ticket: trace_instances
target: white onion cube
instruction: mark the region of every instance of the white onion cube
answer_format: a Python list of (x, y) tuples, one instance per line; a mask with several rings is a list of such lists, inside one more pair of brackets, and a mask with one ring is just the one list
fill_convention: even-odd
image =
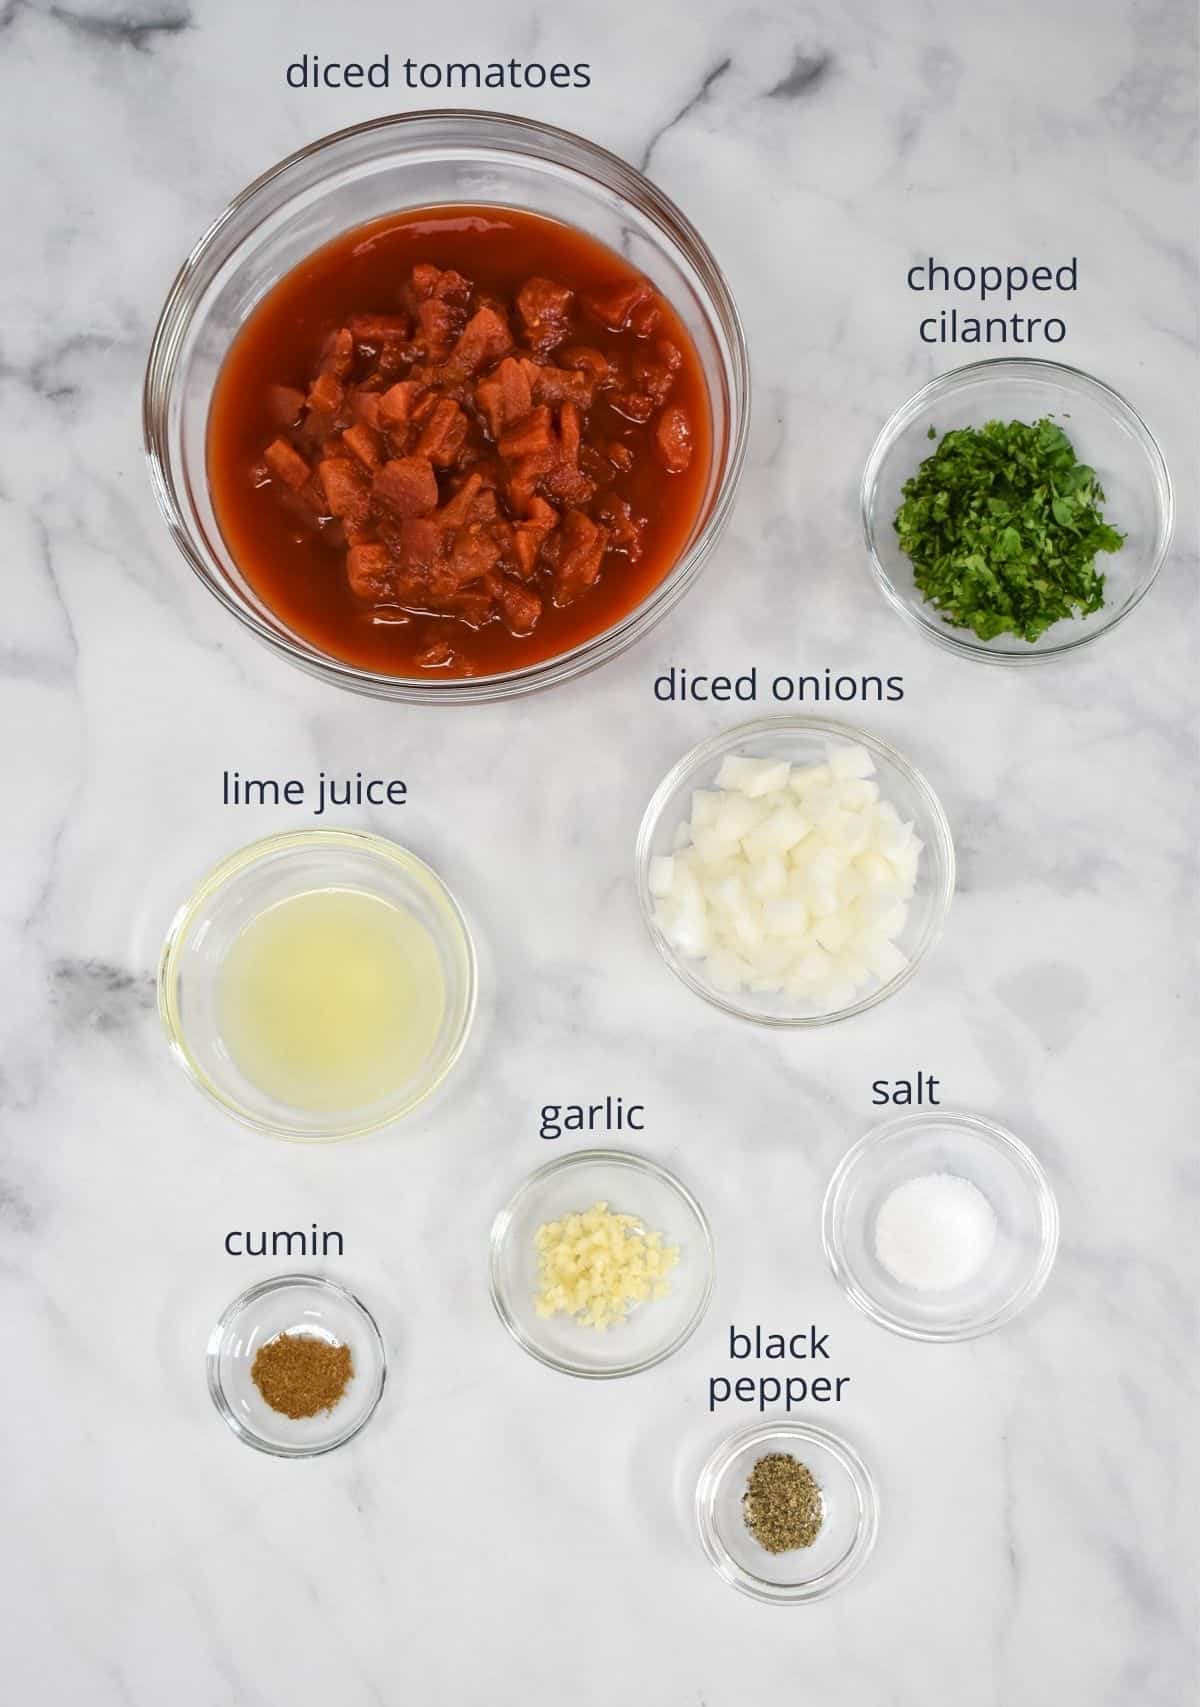
[(707, 868), (717, 866), (732, 856), (737, 851), (737, 841), (729, 838), (714, 825), (698, 829), (695, 833), (694, 846), (700, 863)]
[(697, 906), (701, 904), (701, 894), (700, 883), (686, 855), (677, 855), (673, 858), (672, 881), (672, 896), (682, 906), (686, 905)]
[(803, 798), (814, 790), (828, 788), (833, 780), (832, 771), (826, 763), (802, 767), (798, 767), (793, 770), (790, 780), (790, 786), (793, 792)]
[(866, 747), (857, 743), (845, 745), (830, 745), (828, 752), (829, 769), (836, 780), (859, 779), (872, 776), (875, 771), (874, 760)]
[(885, 939), (881, 939), (875, 943), (864, 957), (869, 970), (875, 974), (882, 983), (887, 983), (902, 973), (908, 965), (907, 957), (903, 953), (894, 943)]
[(771, 855), (787, 853), (807, 836), (811, 827), (810, 822), (796, 805), (786, 805), (776, 810), (742, 839), (747, 857), (752, 861), (762, 860)]
[(790, 762), (767, 759), (757, 759), (740, 755), (728, 755), (721, 763), (716, 779), (718, 788), (737, 791), (753, 798), (787, 786), (791, 769)]
[(787, 863), (782, 855), (772, 853), (748, 868), (749, 872), (747, 883), (750, 892), (759, 900), (764, 900), (787, 893), (789, 874)]
[(810, 914), (805, 900), (786, 896), (766, 901), (763, 907), (763, 923), (767, 931), (774, 935), (801, 937), (809, 930)]
[(651, 895), (660, 898), (669, 896), (673, 891), (675, 860), (670, 856), (655, 856), (649, 861), (647, 881)]
[(819, 887), (835, 885), (848, 861), (835, 847), (826, 845), (816, 852), (808, 865), (808, 872), (811, 883)]
[(699, 958), (708, 953), (711, 943), (711, 935), (704, 911), (698, 907), (683, 909), (665, 933), (674, 947), (689, 958)]
[(838, 806), (845, 811), (861, 812), (875, 805), (879, 798), (878, 784), (864, 779), (847, 779), (836, 782), (834, 794)]
[(831, 917), (838, 913), (840, 907), (835, 888), (817, 885), (808, 887), (805, 898), (810, 912), (814, 919), (822, 919)]
[(828, 843), (842, 850), (847, 858), (853, 858), (867, 849), (871, 832), (871, 825), (865, 814), (838, 810), (822, 821), (821, 832)]
[(762, 815), (761, 810), (747, 798), (735, 794), (724, 796), (717, 810), (712, 827), (715, 832), (731, 843), (738, 843), (758, 824)]
[(719, 791), (711, 790), (696, 790), (692, 792), (690, 821), (694, 829), (710, 825), (714, 822), (723, 797)]
[(831, 957), (822, 948), (816, 947), (797, 960), (793, 969), (790, 982), (810, 989), (823, 983), (829, 978), (832, 962)]
[(718, 950), (709, 955), (705, 963), (705, 972), (708, 980), (715, 989), (728, 993), (734, 992), (742, 986), (743, 980), (742, 965), (736, 956), (725, 950)]
[(901, 903), (896, 903), (884, 913), (878, 922), (878, 932), (884, 937), (890, 939), (900, 934), (904, 927), (907, 917), (907, 908)]
[(842, 913), (839, 911), (819, 920), (814, 926), (813, 933), (817, 943), (827, 952), (836, 955), (845, 947), (849, 935), (847, 923)]
[(895, 880), (895, 869), (885, 857), (873, 849), (867, 849), (856, 857), (854, 862), (855, 868), (868, 888), (892, 886)]

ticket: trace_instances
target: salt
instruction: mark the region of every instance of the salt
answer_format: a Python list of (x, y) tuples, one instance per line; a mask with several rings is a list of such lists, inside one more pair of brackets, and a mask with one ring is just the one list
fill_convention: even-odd
[(917, 1291), (945, 1291), (971, 1281), (984, 1265), (995, 1242), (997, 1222), (991, 1203), (973, 1183), (950, 1173), (942, 1172), (909, 1179), (892, 1190), (879, 1211), (874, 1227), (875, 1255), (894, 1281)]

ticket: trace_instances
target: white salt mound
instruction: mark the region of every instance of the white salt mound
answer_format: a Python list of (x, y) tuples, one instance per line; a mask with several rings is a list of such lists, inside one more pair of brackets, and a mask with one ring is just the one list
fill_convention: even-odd
[(994, 1245), (998, 1223), (991, 1203), (971, 1181), (943, 1172), (909, 1179), (891, 1191), (877, 1215), (874, 1232), (876, 1258), (897, 1283), (918, 1291), (945, 1291), (971, 1280), (982, 1269)]

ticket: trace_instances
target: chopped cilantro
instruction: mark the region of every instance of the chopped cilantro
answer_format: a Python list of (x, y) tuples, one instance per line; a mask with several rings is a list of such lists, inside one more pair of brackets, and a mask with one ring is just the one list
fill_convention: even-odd
[(1103, 604), (1104, 576), (1096, 567), (1097, 553), (1118, 551), (1126, 537), (1105, 522), (1098, 506), (1105, 500), (1093, 469), (1078, 462), (1069, 437), (1053, 420), (1042, 419), (1032, 424), (1000, 421), (949, 431), (903, 487), (903, 501), (894, 520), (901, 548), (912, 561), (916, 586), (950, 625), (968, 628), (985, 641), (1007, 632), (1033, 643), (1059, 619), (1098, 611)]

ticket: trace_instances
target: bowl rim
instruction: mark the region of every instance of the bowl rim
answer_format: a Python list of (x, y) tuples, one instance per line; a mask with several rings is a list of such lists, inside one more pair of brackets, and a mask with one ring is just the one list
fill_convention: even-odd
[[(269, 1277), (250, 1286), (229, 1303), (211, 1330), (206, 1350), (206, 1376), (209, 1393), (219, 1414), (236, 1437), (247, 1445), (270, 1456), (289, 1459), (320, 1457), (348, 1443), (368, 1424), (378, 1408), (386, 1386), (388, 1370), (387, 1348), (377, 1321), (367, 1305), (348, 1288), (324, 1276), (302, 1273)], [(288, 1286), (333, 1293), (361, 1318), (371, 1342), (378, 1351), (379, 1365), (375, 1390), (364, 1413), (353, 1426), (327, 1442), (291, 1446), (267, 1441), (238, 1416), (227, 1398), (220, 1377), (220, 1359), (224, 1337), (239, 1315), (258, 1299)]]
[[(1144, 418), (1121, 392), (1083, 369), (1044, 357), (994, 357), (960, 365), (934, 377), (892, 412), (878, 432), (867, 459), (860, 484), (860, 512), (867, 554), (876, 584), (893, 609), (935, 643), (959, 655), (1000, 666), (1035, 665), (1075, 651), (1114, 631), (1142, 602), (1157, 579), (1170, 550), (1174, 532), (1175, 504), (1172, 477), (1159, 443)], [(953, 628), (902, 596), (884, 566), (877, 547), (876, 492), (880, 470), (901, 431), (913, 422), (946, 389), (969, 378), (1029, 376), (1029, 369), (1060, 376), (1068, 387), (1094, 393), (1113, 415), (1127, 421), (1149, 462), (1158, 498), (1159, 536), (1149, 571), (1128, 601), (1098, 626), (1053, 644), (1034, 643), (1026, 652), (998, 650), (974, 636), (970, 630)]]
[[(704, 1552), (722, 1579), (741, 1592), (764, 1603), (779, 1605), (807, 1604), (825, 1598), (860, 1573), (873, 1552), (878, 1534), (880, 1503), (875, 1481), (858, 1451), (841, 1436), (826, 1428), (789, 1416), (759, 1423), (738, 1431), (721, 1441), (706, 1460), (697, 1482), (695, 1501), (696, 1519)], [(843, 1466), (858, 1497), (859, 1523), (850, 1548), (828, 1571), (802, 1585), (777, 1584), (756, 1575), (735, 1560), (725, 1543), (714, 1518), (717, 1489), (737, 1454), (750, 1445), (784, 1440), (819, 1444)]]
[[(816, 716), (783, 713), (740, 723), (705, 739), (682, 756), (663, 777), (650, 797), (639, 826), (634, 850), (635, 880), (643, 923), (661, 957), (680, 981), (712, 1006), (739, 1019), (779, 1029), (804, 1029), (838, 1023), (868, 1010), (906, 986), (941, 937), (955, 892), (956, 860), (953, 837), (944, 808), (926, 777), (906, 756), (881, 737), (851, 724)], [(924, 943), (899, 974), (847, 1007), (828, 1013), (798, 1015), (759, 1013), (737, 1001), (737, 992), (718, 992), (705, 983), (675, 951), (654, 919), (654, 898), (650, 895), (648, 878), (652, 838), (671, 799), (693, 771), (747, 739), (786, 730), (802, 730), (844, 738), (863, 745), (896, 768), (923, 800), (937, 842), (943, 875), (934, 899), (935, 915)]]
[[(941, 1108), (895, 1116), (874, 1127), (853, 1143), (838, 1163), (826, 1189), (821, 1212), (821, 1241), (832, 1275), (854, 1305), (874, 1322), (904, 1338), (930, 1343), (956, 1343), (978, 1338), (1012, 1321), (1039, 1297), (1055, 1264), (1060, 1236), (1060, 1218), (1056, 1195), (1041, 1162), (1025, 1142), (996, 1121), (964, 1111)], [(906, 1132), (941, 1127), (967, 1132), (1007, 1155), (1032, 1187), (1042, 1233), (1036, 1262), (1013, 1295), (987, 1315), (957, 1324), (918, 1324), (885, 1308), (861, 1285), (845, 1259), (842, 1229), (845, 1195), (850, 1180), (869, 1155)]]
[[(752, 406), (749, 352), (742, 319), (724, 273), (705, 239), (672, 198), (628, 161), (578, 133), (524, 116), (484, 109), (442, 107), (385, 114), (330, 132), (300, 147), (254, 178), (212, 221), (188, 253), (168, 291), (151, 340), (142, 389), (143, 446), (157, 505), (174, 543), (202, 585), (256, 638), (309, 674), (349, 690), (410, 703), (487, 703), (573, 680), (615, 657), (665, 617), (695, 581), (723, 532), (734, 507), (747, 452)], [(222, 578), (211, 573), (203, 552), (197, 545), (170, 476), (168, 406), (176, 359), (197, 307), (196, 290), (209, 256), (231, 223), (255, 200), (292, 172), (326, 152), (371, 133), (411, 133), (450, 121), (461, 126), (463, 135), (447, 152), (455, 155), (484, 145), (558, 166), (576, 178), (601, 183), (627, 203), (635, 198), (662, 236), (684, 253), (700, 282), (707, 312), (720, 327), (729, 362), (727, 443), (710, 509), (694, 540), (642, 602), (610, 628), (556, 656), (506, 673), (434, 681), (390, 675), (357, 667), (279, 632), (229, 592)], [(558, 158), (554, 147), (581, 158)], [(497, 139), (497, 128), (512, 142)]]
[[(667, 1360), (691, 1338), (707, 1313), (715, 1283), (715, 1249), (712, 1227), (705, 1210), (689, 1188), (673, 1172), (639, 1152), (603, 1147), (583, 1147), (553, 1159), (528, 1173), (495, 1216), (489, 1239), (489, 1290), (496, 1313), (514, 1341), (540, 1363), (563, 1374), (587, 1380), (609, 1380), (637, 1374)], [(654, 1177), (683, 1201), (699, 1231), (705, 1272), (702, 1287), (693, 1311), (677, 1334), (658, 1349), (644, 1357), (609, 1368), (593, 1368), (556, 1356), (539, 1345), (523, 1330), (510, 1307), (500, 1271), (505, 1246), (522, 1204), (548, 1177), (591, 1163), (607, 1164)]]
[[(454, 894), (439, 873), (406, 846), (374, 832), (334, 825), (277, 832), (257, 839), (223, 857), (204, 874), (174, 914), (165, 934), (159, 957), (156, 985), (157, 1010), (172, 1054), (194, 1085), (243, 1126), (270, 1136), (302, 1144), (329, 1144), (364, 1136), (400, 1121), (428, 1102), (459, 1061), (471, 1033), (478, 1001), (478, 958), (470, 926)], [(464, 977), (462, 1021), (435, 1074), (414, 1095), (368, 1119), (319, 1130), (259, 1117), (222, 1089), (199, 1064), (189, 1046), (177, 1006), (177, 977), (180, 957), (198, 916), (228, 883), (262, 861), (284, 853), (345, 846), (399, 867), (428, 889), (445, 914), (446, 923), (462, 956)]]

